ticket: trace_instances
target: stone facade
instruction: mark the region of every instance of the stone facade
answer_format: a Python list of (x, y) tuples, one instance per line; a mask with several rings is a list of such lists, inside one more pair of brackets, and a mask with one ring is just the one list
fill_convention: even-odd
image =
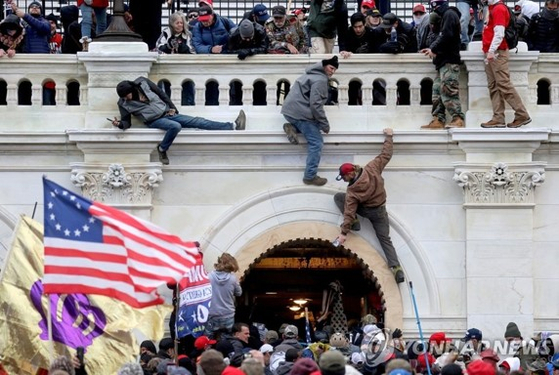
[[(458, 338), (472, 325), (482, 329), (486, 338), (501, 338), (508, 321), (516, 321), (522, 332), (559, 331), (559, 299), (553, 284), (558, 280), (559, 250), (557, 209), (559, 126), (554, 119), (558, 116), (559, 55), (540, 56), (537, 52), (520, 52), (511, 58), (512, 75), (534, 121), (521, 129), (482, 130), (478, 124), (490, 116), (490, 103), (482, 72), (483, 57), (479, 51), (464, 52), (465, 67), (461, 79), (461, 96), (466, 112), (467, 128), (448, 131), (419, 131), (419, 126), (430, 121), (430, 105), (420, 105), (421, 83), (436, 76), (432, 64), (420, 55), (358, 55), (343, 61), (334, 77), (338, 82), (340, 104), (326, 108), (333, 132), (326, 136), (320, 174), (330, 179), (323, 188), (304, 186), (301, 181), (306, 153), (305, 145), (289, 145), (280, 127), (284, 121), (275, 102), (277, 81), (284, 78), (293, 83), (307, 65), (325, 56), (256, 56), (242, 62), (234, 56), (161, 56), (145, 51), (145, 45), (93, 43), (89, 52), (71, 56), (18, 56), (0, 61), (0, 79), (7, 83), (7, 105), (0, 107), (0, 177), (3, 183), (0, 204), (0, 242), (7, 249), (18, 214), (32, 215), (36, 203), (35, 219), (42, 220), (42, 175), (81, 194), (119, 207), (149, 220), (186, 239), (199, 240), (205, 250), (205, 263), (210, 268), (219, 254), (227, 250), (238, 258), (242, 271), (269, 248), (293, 238), (316, 238), (329, 241), (336, 236), (342, 219), (331, 197), (346, 186), (334, 180), (341, 162), (364, 164), (380, 152), (385, 127), (394, 127), (394, 156), (384, 173), (393, 240), (408, 280), (412, 280), (425, 333), (443, 330)], [(184, 130), (180, 133), (170, 151), (171, 165), (162, 167), (154, 150), (163, 133), (137, 125), (123, 133), (105, 120), (117, 114), (115, 83), (142, 75), (149, 76), (153, 81), (168, 80), (175, 103), (180, 103), (182, 81), (189, 78), (196, 84), (196, 106), (178, 108), (182, 112), (220, 120), (232, 120), (241, 107), (248, 115), (246, 132)], [(380, 283), (386, 304), (386, 322), (391, 327), (401, 327), (410, 338), (419, 335), (407, 284), (395, 284), (370, 225), (364, 222), (362, 231), (350, 235), (345, 246), (368, 264)], [(364, 103), (372, 100), (372, 82), (381, 78), (386, 84), (387, 105), (348, 106), (348, 85), (356, 80), (362, 83)], [(37, 97), (46, 78), (57, 82), (57, 106), (43, 106)], [(203, 106), (204, 83), (216, 79), (221, 93), (219, 107)], [(243, 106), (229, 106), (227, 94), (231, 80), (243, 82)], [(66, 81), (80, 82), (80, 106), (64, 105)], [(17, 86), (28, 79), (33, 89), (32, 106), (17, 106)], [(537, 85), (543, 81), (550, 82), (551, 104), (537, 105)], [(253, 106), (254, 83), (266, 83), (267, 106)], [(398, 82), (409, 82), (411, 105), (397, 105)]]

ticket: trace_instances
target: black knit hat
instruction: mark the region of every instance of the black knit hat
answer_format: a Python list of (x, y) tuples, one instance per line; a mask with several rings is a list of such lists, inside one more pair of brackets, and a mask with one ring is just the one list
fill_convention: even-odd
[(339, 64), (338, 61), (338, 57), (336, 56), (334, 56), (330, 59), (328, 59), (322, 60), (322, 66), (324, 67), (328, 65), (330, 65), (338, 69)]
[(136, 86), (134, 82), (130, 81), (122, 81), (117, 85), (116, 89), (118, 96), (122, 98), (127, 96), (129, 94), (134, 92)]
[(41, 11), (42, 11), (42, 4), (40, 2), (36, 1), (32, 1), (28, 6), (28, 10), (29, 10), (31, 6), (38, 6)]

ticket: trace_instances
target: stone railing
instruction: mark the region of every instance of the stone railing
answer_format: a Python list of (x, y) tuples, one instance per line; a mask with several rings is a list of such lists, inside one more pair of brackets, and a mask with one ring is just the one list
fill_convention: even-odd
[[(240, 62), (234, 55), (160, 55), (146, 51), (144, 43), (93, 43), (90, 52), (76, 55), (17, 55), (14, 59), (0, 59), (0, 104), (5, 91), (5, 104), (0, 106), (0, 130), (13, 132), (15, 123), (18, 131), (58, 131), (70, 129), (100, 129), (112, 127), (106, 119), (118, 115), (115, 87), (120, 80), (133, 79), (141, 75), (165, 84), (174, 102), (180, 106), (183, 95), (183, 84), (194, 85), (194, 101), (192, 106), (179, 107), (181, 112), (219, 120), (232, 119), (241, 107), (246, 110), (249, 120), (247, 130), (278, 130), (283, 122), (278, 97), (278, 84), (284, 80), (292, 84), (308, 65), (325, 57), (317, 55), (259, 55)], [(430, 120), (430, 90), (436, 73), (430, 60), (418, 53), (399, 55), (355, 55), (346, 60), (341, 60), (339, 69), (333, 77), (338, 94), (337, 103), (326, 108), (332, 124), (338, 124), (348, 131), (365, 131), (390, 126), (404, 130), (414, 130)], [(554, 128), (556, 124), (552, 120), (559, 104), (559, 54), (540, 54), (536, 52), (521, 51), (511, 57), (511, 77), (534, 119), (534, 126)], [(468, 127), (477, 127), (480, 122), (490, 118), (491, 110), (484, 69), (483, 55), (477, 51), (469, 51), (462, 54), (465, 63), (461, 77), (461, 97)], [(44, 83), (51, 80), (56, 84), (56, 105), (43, 105), (42, 91)], [(207, 83), (216, 85), (219, 92), (218, 105), (205, 105)], [(237, 105), (230, 105), (230, 87), (232, 83), (238, 87)], [(379, 86), (386, 101), (373, 104)], [(363, 104), (356, 105), (351, 96), (359, 92)], [(30, 96), (25, 105), (18, 104), (25, 102), (25, 89)]]

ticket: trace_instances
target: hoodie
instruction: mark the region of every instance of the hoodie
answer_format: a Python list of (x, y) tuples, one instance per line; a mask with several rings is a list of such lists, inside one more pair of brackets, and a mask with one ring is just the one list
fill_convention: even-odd
[(65, 31), (61, 48), (63, 54), (74, 54), (82, 50), (82, 45), (80, 41), (81, 36), (81, 27), (78, 21), (79, 17), (79, 10), (77, 6), (73, 5), (61, 7), (60, 13), (64, 31)]
[(321, 129), (329, 129), (329, 123), (324, 109), (328, 96), (328, 77), (320, 60), (306, 69), (305, 74), (301, 76), (296, 80), (285, 99), (281, 109), (281, 113), (293, 119), (318, 123)]
[(232, 273), (220, 271), (213, 271), (209, 274), (209, 278), (212, 288), (212, 297), (209, 312), (209, 317), (229, 318), (234, 316), (235, 312), (235, 296), (241, 296), (242, 290), (240, 285), (235, 275)]
[(540, 8), (539, 4), (533, 1), (529, 0), (520, 0), (515, 3), (515, 6), (520, 6), (521, 10), (521, 14), (529, 19), (531, 19), (533, 15), (539, 13), (540, 9)]

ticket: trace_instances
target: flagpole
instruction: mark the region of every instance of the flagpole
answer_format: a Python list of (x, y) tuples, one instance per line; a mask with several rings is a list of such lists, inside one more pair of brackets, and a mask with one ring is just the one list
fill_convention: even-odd
[(54, 359), (54, 344), (53, 340), (52, 319), (52, 312), (50, 295), (46, 293), (47, 299), (47, 315), (48, 313), (47, 320), (48, 334), (49, 350), (49, 354), (51, 363)]
[(177, 282), (175, 288), (175, 295), (176, 297), (172, 300), (174, 300), (173, 307), (175, 314), (175, 324), (174, 328), (175, 334), (174, 346), (175, 356), (175, 362), (178, 366), (178, 341), (179, 343), (178, 334), (177, 324), (178, 318), (178, 310), (177, 305), (179, 304), (178, 301), (180, 297), (180, 282)]

